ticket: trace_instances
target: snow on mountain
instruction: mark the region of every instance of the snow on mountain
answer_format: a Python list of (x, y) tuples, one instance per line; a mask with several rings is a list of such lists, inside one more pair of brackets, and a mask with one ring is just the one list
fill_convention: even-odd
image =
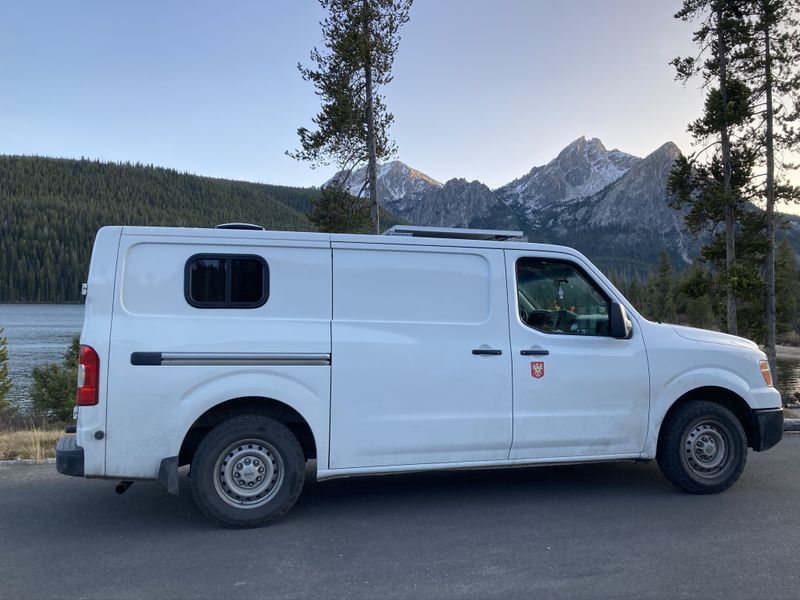
[[(399, 161), (381, 165), (378, 175), (379, 197), (386, 209), (412, 224), (432, 226), (517, 229), (524, 230), (531, 240), (565, 244), (576, 247), (604, 268), (627, 274), (646, 273), (658, 260), (661, 249), (666, 248), (676, 263), (688, 262), (698, 253), (699, 241), (687, 232), (681, 212), (668, 208), (666, 182), (673, 163), (680, 151), (673, 143), (667, 143), (643, 159), (615, 149), (607, 150), (599, 139), (582, 136), (568, 145), (549, 163), (533, 168), (525, 175), (493, 191), (479, 181), (452, 179), (444, 185)], [(350, 189), (354, 194), (360, 191), (367, 170), (361, 168), (352, 175)]]
[(684, 223), (684, 213), (668, 207), (667, 179), (680, 150), (673, 142), (667, 142), (643, 159), (639, 160), (622, 176), (595, 194), (550, 205), (537, 213), (535, 227), (556, 239), (567, 241), (577, 239), (586, 251), (596, 257), (613, 257), (617, 264), (622, 256), (647, 262), (653, 261), (662, 248), (668, 249), (673, 258), (688, 264), (699, 250), (698, 239), (688, 232)]
[(498, 202), (494, 194), (485, 184), (478, 181), (468, 181), (462, 178), (458, 179), (454, 178), (446, 182), (442, 187), (429, 189), (410, 200), (403, 200), (387, 203), (388, 209), (411, 223), (443, 227), (469, 227), (475, 222), (486, 217), (488, 213)]
[(618, 179), (641, 159), (615, 149), (609, 151), (598, 138), (587, 139), (582, 136), (565, 147), (552, 161), (543, 166), (535, 167), (527, 174), (495, 190), (498, 197), (507, 204), (513, 203), (521, 206), (528, 213), (534, 210), (554, 203), (567, 201), (592, 195), (600, 191)]
[[(378, 165), (377, 177), (379, 197), (387, 208), (394, 202), (408, 198), (409, 200), (431, 189), (440, 188), (444, 185), (422, 172), (412, 168), (398, 160)], [(367, 167), (365, 166), (352, 172), (345, 186), (353, 195), (364, 195), (362, 191), (367, 174)], [(340, 177), (339, 172), (322, 186), (329, 185)]]

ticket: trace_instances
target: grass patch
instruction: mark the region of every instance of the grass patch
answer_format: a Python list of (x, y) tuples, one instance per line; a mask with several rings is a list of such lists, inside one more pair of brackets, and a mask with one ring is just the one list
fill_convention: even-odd
[(12, 431), (0, 431), (0, 460), (30, 459), (37, 461), (42, 461), (47, 458), (54, 458), (56, 441), (63, 435), (63, 429), (44, 429), (33, 427), (28, 429)]

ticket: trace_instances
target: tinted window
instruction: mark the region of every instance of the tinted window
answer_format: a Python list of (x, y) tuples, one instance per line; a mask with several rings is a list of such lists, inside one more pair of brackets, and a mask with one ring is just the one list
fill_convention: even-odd
[(197, 255), (190, 258), (186, 266), (185, 296), (188, 303), (199, 308), (254, 308), (265, 304), (268, 294), (268, 270), (266, 262), (259, 256), (224, 255)]
[(196, 259), (190, 263), (191, 298), (197, 303), (225, 302), (226, 282), (226, 261), (219, 259)]
[(603, 291), (577, 267), (567, 262), (532, 257), (520, 259), (517, 263), (517, 284), (520, 318), (526, 325), (544, 332), (577, 335), (609, 335), (609, 300)]
[(262, 298), (264, 286), (264, 265), (263, 261), (250, 259), (232, 259), (231, 262), (232, 277), (231, 282), (231, 302), (236, 303), (257, 303)]

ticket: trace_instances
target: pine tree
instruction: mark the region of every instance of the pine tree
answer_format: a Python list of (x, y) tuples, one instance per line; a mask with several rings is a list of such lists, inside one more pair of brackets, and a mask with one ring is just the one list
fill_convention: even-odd
[(236, 221), (257, 223), (268, 229), (309, 231), (315, 229), (306, 216), (320, 190), (222, 180), (190, 175), (163, 168), (37, 157), (0, 156), (0, 302), (76, 302), (80, 300), (80, 284), (85, 281), (94, 236), (101, 225), (136, 225), (212, 227), (220, 223)]
[(777, 202), (799, 199), (800, 193), (796, 188), (778, 180), (776, 172), (792, 167), (783, 160), (784, 154), (800, 148), (800, 136), (794, 127), (800, 119), (800, 37), (798, 33), (798, 13), (800, 9), (797, 0), (750, 0), (747, 4), (749, 15), (749, 41), (740, 52), (742, 69), (750, 89), (756, 111), (750, 141), (759, 149), (759, 158), (765, 168), (763, 183), (755, 190), (765, 200), (766, 234), (769, 244), (764, 261), (766, 308), (766, 336), (765, 349), (777, 386), (776, 325), (775, 236), (776, 223), (775, 206)]
[(628, 285), (624, 294), (631, 304), (641, 313), (644, 309), (643, 296), (641, 284), (635, 276)]
[(380, 89), (392, 80), (392, 66), (400, 41), (399, 30), (408, 20), (412, 0), (319, 0), (328, 15), (321, 24), (325, 50), (312, 49), (311, 59), (315, 66), (311, 68), (298, 65), (303, 79), (313, 83), (322, 102), (321, 110), (314, 118), (315, 132), (303, 127), (298, 129), (301, 148), (287, 154), (294, 158), (318, 164), (335, 163), (339, 169), (338, 185), (350, 188), (350, 175), (360, 164), (367, 163), (366, 178), (357, 196), (361, 196), (364, 190), (368, 191), (373, 234), (380, 233), (380, 208), (377, 186), (377, 162), (396, 153), (396, 148), (389, 138), (388, 131), (394, 117), (387, 109)]
[(36, 410), (46, 414), (49, 418), (61, 421), (67, 421), (71, 416), (73, 409), (79, 357), (79, 339), (76, 335), (72, 340), (69, 348), (65, 353), (62, 365), (54, 363), (34, 367), (32, 371), (33, 385), (31, 392), (31, 399), (33, 406)]
[[(752, 113), (748, 86), (737, 76), (741, 65), (732, 61), (737, 51), (745, 41), (748, 33), (743, 8), (743, 0), (684, 0), (682, 8), (674, 17), (685, 21), (700, 20), (693, 39), (700, 49), (699, 57), (675, 58), (671, 63), (675, 66), (678, 80), (684, 82), (699, 76), (707, 86), (703, 116), (690, 124), (688, 129), (697, 144), (705, 147), (689, 159), (679, 159), (670, 179), (670, 190), (675, 198), (672, 204), (675, 208), (691, 205), (686, 222), (695, 230), (720, 221), (725, 224), (726, 264), (727, 281), (732, 281), (736, 253), (735, 240), (737, 221), (743, 200), (741, 190), (748, 180), (753, 159), (751, 149), (735, 141), (736, 133), (749, 122)], [(733, 286), (726, 289), (727, 329), (729, 333), (737, 334), (737, 300)], [(712, 151), (711, 158), (704, 163), (699, 161), (708, 151)]]
[(766, 221), (764, 212), (748, 210), (741, 212), (736, 238), (737, 257), (732, 269), (728, 271), (724, 268), (726, 259), (725, 238), (724, 232), (713, 236), (712, 241), (702, 249), (702, 256), (705, 261), (713, 265), (717, 274), (714, 286), (722, 290), (733, 290), (739, 302), (738, 318), (741, 333), (762, 343), (766, 333), (764, 318), (764, 280), (761, 267), (767, 250), (768, 241), (765, 235)]
[(0, 409), (7, 409), (10, 403), (7, 398), (8, 393), (11, 389), (12, 385), (9, 373), (8, 360), (8, 355), (7, 338), (3, 335), (4, 329), (0, 327)]
[(370, 229), (370, 205), (368, 200), (354, 196), (347, 191), (337, 186), (332, 185), (324, 188), (321, 192), (319, 198), (313, 201), (313, 208), (308, 218), (321, 232), (334, 233), (368, 233)]
[(652, 319), (662, 322), (672, 322), (676, 319), (674, 300), (673, 273), (669, 256), (666, 250), (662, 250), (658, 267), (651, 277), (650, 283), (652, 303), (651, 314)]
[(709, 329), (715, 326), (714, 306), (715, 291), (710, 273), (704, 268), (699, 260), (695, 260), (691, 268), (684, 273), (676, 287), (686, 299), (685, 313), (688, 324), (692, 326)]
[(800, 268), (794, 251), (785, 237), (777, 249), (775, 264), (776, 300), (776, 323), (778, 332), (787, 332), (800, 333)]

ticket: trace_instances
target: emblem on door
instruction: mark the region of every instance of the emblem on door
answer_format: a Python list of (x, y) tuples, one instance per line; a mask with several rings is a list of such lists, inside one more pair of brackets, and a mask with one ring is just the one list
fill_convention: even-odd
[(539, 379), (544, 377), (545, 371), (545, 362), (531, 362), (531, 374), (533, 378)]

